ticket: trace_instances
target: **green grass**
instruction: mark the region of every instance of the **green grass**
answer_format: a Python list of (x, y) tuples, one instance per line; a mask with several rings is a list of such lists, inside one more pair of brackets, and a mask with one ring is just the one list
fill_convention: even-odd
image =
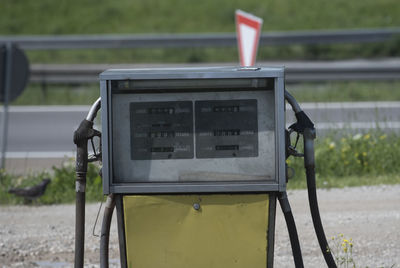
[(99, 84), (91, 84), (76, 86), (50, 85), (43, 87), (42, 85), (34, 84), (29, 84), (23, 93), (17, 99), (12, 102), (12, 105), (91, 105), (100, 95)]
[[(315, 0), (294, 1), (286, 0), (271, 0), (267, 1), (211, 0), (198, 1), (190, 0), (121, 0), (117, 2), (102, 0), (38, 0), (34, 1), (24, 0), (2, 0), (0, 15), (0, 35), (53, 35), (76, 34), (126, 34), (149, 33), (206, 33), (235, 32), (234, 13), (236, 9), (241, 9), (263, 18), (263, 32), (280, 31), (326, 29), (345, 29), (391, 27), (400, 27), (400, 3), (396, 0), (370, 0), (358, 1), (336, 0), (327, 1)], [(28, 51), (28, 57), (32, 63), (123, 63), (156, 62), (237, 62), (237, 48), (208, 48), (206, 49), (135, 49), (37, 51)], [(400, 55), (400, 39), (394, 39), (384, 44), (363, 44), (296, 46), (285, 46), (260, 48), (258, 60), (285, 59), (337, 59), (342, 58), (396, 56)]]
[(211, 32), (234, 32), (234, 13), (236, 9), (243, 9), (264, 19), (263, 31), (314, 29), (369, 28), (400, 26), (400, 3), (396, 0), (368, 0), (358, 1), (336, 0), (325, 1), (317, 0), (306, 0), (298, 2), (287, 0), (273, 0), (263, 1), (249, 0), (245, 1), (233, 0), (205, 0), (201, 1), (191, 0), (121, 0), (117, 2), (105, 0), (38, 0), (34, 1), (26, 0), (2, 0), (2, 6), (0, 20), (0, 34), (79, 34), (118, 33), (156, 33)]
[(400, 101), (400, 82), (396, 81), (397, 82), (340, 82), (320, 83), (298, 84), (287, 84), (286, 89), (300, 102), (327, 102), (370, 101)]
[[(399, 163), (400, 155), (400, 136), (396, 134), (384, 134), (380, 131), (370, 132), (371, 133), (339, 136), (333, 135), (316, 140), (315, 150), (317, 186), (324, 188), (367, 185), (382, 184), (391, 184), (400, 183), (400, 167)], [(288, 166), (295, 170), (295, 175), (289, 181), (289, 187), (298, 188), (305, 188), (305, 179), (303, 158), (296, 158), (290, 157), (287, 161)], [(301, 151), (302, 145), (299, 145)]]
[[(400, 155), (400, 136), (397, 134), (384, 134), (378, 131), (362, 134), (349, 134), (342, 136), (338, 136), (333, 133), (329, 136), (316, 140), (315, 146), (316, 168), (316, 178), (317, 188), (337, 188), (386, 184), (400, 184), (400, 167), (399, 163)], [(288, 189), (305, 189), (307, 185), (305, 176), (304, 163), (303, 158), (296, 158), (290, 157), (287, 161), (288, 166), (292, 168), (295, 172), (294, 176), (289, 180)], [(302, 144), (300, 143), (300, 150), (302, 150)]]
[[(400, 136), (395, 134), (388, 135), (377, 132), (361, 134), (339, 138), (328, 137), (317, 140), (316, 145), (316, 179), (318, 188), (336, 188), (385, 184), (400, 184)], [(66, 203), (74, 202), (75, 194), (74, 188), (75, 172), (75, 166), (73, 162), (67, 162), (61, 167), (53, 167), (52, 170), (26, 176), (15, 176), (0, 170), (0, 204), (21, 204), (24, 200), (7, 193), (8, 189), (15, 187), (23, 187), (36, 184), (47, 176), (52, 180), (45, 194), (34, 203), (41, 204)], [(88, 170), (86, 195), (89, 202), (101, 200), (102, 196), (101, 178), (98, 174), (99, 167), (90, 163)], [(286, 163), (295, 170), (295, 175), (289, 180), (288, 189), (306, 189), (306, 182), (302, 158), (289, 158)]]
[[(61, 167), (54, 167), (49, 171), (45, 171), (35, 174), (31, 174), (27, 176), (18, 176), (6, 173), (4, 170), (0, 170), (0, 204), (24, 204), (24, 199), (8, 193), (8, 189), (16, 187), (25, 187), (37, 184), (45, 178), (51, 178), (51, 182), (48, 186), (44, 195), (33, 202), (36, 204), (45, 204), (72, 203), (75, 199), (75, 166), (73, 162), (67, 162)], [(99, 167), (91, 163), (88, 167), (87, 179), (86, 198), (88, 202), (98, 201), (103, 197), (102, 192), (102, 182), (100, 176), (98, 175)]]
[[(316, 180), (318, 189), (340, 188), (349, 187), (367, 186), (380, 185), (385, 185), (400, 184), (400, 174), (392, 174), (390, 175), (363, 175), (357, 176), (355, 175), (351, 176), (339, 177), (331, 176), (325, 177), (321, 176), (317, 176)], [(307, 185), (306, 179), (304, 178), (302, 179), (297, 179), (289, 180), (287, 187), (288, 190), (302, 189), (306, 189)], [(299, 170), (296, 172), (304, 172)]]

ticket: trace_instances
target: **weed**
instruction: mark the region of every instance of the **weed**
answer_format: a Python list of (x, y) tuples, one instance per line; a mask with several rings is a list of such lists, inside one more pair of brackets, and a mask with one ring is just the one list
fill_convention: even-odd
[(330, 249), (326, 249), (331, 252), (335, 259), (338, 268), (348, 268), (350, 267), (354, 268), (357, 266), (356, 265), (353, 258), (353, 241), (350, 237), (350, 239), (346, 239), (343, 234), (341, 234), (337, 236), (332, 236), (331, 241), (333, 245)]
[[(51, 178), (51, 182), (48, 186), (43, 196), (34, 201), (35, 204), (46, 204), (69, 203), (73, 202), (75, 199), (75, 167), (74, 162), (71, 160), (66, 162), (60, 167), (53, 167), (50, 171), (46, 171), (26, 176), (16, 176), (6, 173), (3, 169), (0, 173), (1, 188), (0, 189), (0, 204), (22, 204), (24, 199), (8, 193), (8, 189), (16, 187), (25, 187), (37, 184), (44, 178)], [(88, 167), (87, 177), (86, 198), (88, 202), (101, 200), (102, 196), (102, 183), (101, 178), (99, 175), (99, 167), (94, 164), (89, 164)]]
[[(352, 135), (348, 134), (342, 137), (328, 136), (321, 139), (317, 139), (315, 149), (317, 186), (322, 188), (353, 186), (360, 185), (369, 185), (383, 183), (393, 184), (394, 183), (400, 183), (400, 167), (399, 163), (400, 155), (400, 137), (394, 133), (388, 134), (378, 131), (368, 133)], [(305, 179), (303, 158), (289, 158), (286, 163), (296, 171), (295, 175), (289, 182), (288, 186), (291, 188), (305, 188)]]
[[(331, 247), (326, 250), (330, 251), (335, 259), (338, 268), (355, 268), (357, 267), (353, 255), (354, 242), (352, 238), (345, 238), (344, 234), (339, 234), (339, 235), (331, 237)], [(395, 267), (394, 263), (390, 268), (394, 268)], [(383, 268), (385, 267), (381, 267), (379, 268)]]

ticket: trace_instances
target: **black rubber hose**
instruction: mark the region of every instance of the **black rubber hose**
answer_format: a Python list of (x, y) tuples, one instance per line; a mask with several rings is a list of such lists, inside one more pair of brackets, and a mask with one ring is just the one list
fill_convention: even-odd
[(291, 244), (293, 257), (294, 259), (295, 267), (298, 268), (303, 268), (304, 266), (302, 256), (301, 249), (298, 237), (298, 235), (294, 219), (291, 209), (290, 204), (287, 197), (287, 193), (285, 192), (281, 192), (283, 193), (280, 193), (278, 198), (282, 211), (284, 215), (288, 231)]
[(318, 241), (326, 263), (329, 268), (335, 268), (337, 267), (328, 245), (323, 227), (321, 220), (319, 211), (316, 191), (315, 176), (315, 169), (308, 167), (306, 167), (307, 184), (310, 209), (314, 227)]
[(305, 156), (304, 160), (306, 172), (308, 194), (309, 204), (314, 227), (321, 251), (324, 257), (326, 263), (329, 268), (335, 268), (337, 267), (329, 247), (325, 234), (321, 220), (320, 216), (318, 203), (316, 189), (315, 169), (314, 150), (314, 146), (315, 130), (305, 129), (304, 134), (304, 148)]
[(88, 139), (99, 134), (99, 132), (93, 129), (93, 121), (101, 105), (101, 99), (98, 98), (91, 108), (86, 119), (81, 122), (78, 128), (74, 133), (73, 140), (77, 147), (76, 160), (76, 183), (75, 187), (76, 193), (76, 205), (75, 228), (75, 255), (74, 268), (83, 268), (84, 264), (84, 248), (85, 226), (85, 202), (86, 180), (88, 161), (88, 149), (87, 147)]
[(100, 268), (108, 268), (109, 266), (109, 244), (110, 230), (112, 218), (113, 213), (115, 205), (115, 199), (113, 194), (110, 194), (107, 198), (106, 204), (105, 206), (103, 219), (101, 231), (100, 250)]
[(75, 187), (76, 195), (76, 204), (75, 227), (75, 257), (74, 268), (82, 268), (84, 264), (84, 248), (85, 226), (85, 197), (86, 179), (88, 159), (88, 150), (87, 145), (89, 133), (93, 126), (93, 122), (87, 120), (83, 120), (80, 124), (78, 128), (74, 133), (73, 140), (77, 147), (76, 160), (76, 183)]
[(82, 268), (84, 264), (84, 248), (85, 226), (85, 192), (76, 192), (76, 209), (75, 232), (75, 260), (74, 267), (77, 268)]

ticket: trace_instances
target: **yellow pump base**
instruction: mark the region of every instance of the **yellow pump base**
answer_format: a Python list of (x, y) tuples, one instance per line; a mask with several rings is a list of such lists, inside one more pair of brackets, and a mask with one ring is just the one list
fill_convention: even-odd
[[(120, 225), (123, 221), (124, 242), (127, 267), (138, 268), (234, 268), (242, 267), (263, 268), (272, 265), (272, 259), (273, 246), (275, 201), (267, 194), (194, 194), (190, 195), (126, 195), (122, 197), (122, 204), (123, 216)], [(274, 205), (270, 207), (271, 199)], [(272, 248), (267, 247), (272, 242)]]

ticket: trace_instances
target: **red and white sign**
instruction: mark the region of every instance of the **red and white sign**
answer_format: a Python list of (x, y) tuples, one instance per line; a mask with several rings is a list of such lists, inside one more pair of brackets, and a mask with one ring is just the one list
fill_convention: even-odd
[(240, 10), (236, 10), (236, 28), (239, 51), (240, 66), (254, 66), (256, 58), (258, 45), (260, 36), (261, 28), (263, 20), (251, 14), (244, 12)]

